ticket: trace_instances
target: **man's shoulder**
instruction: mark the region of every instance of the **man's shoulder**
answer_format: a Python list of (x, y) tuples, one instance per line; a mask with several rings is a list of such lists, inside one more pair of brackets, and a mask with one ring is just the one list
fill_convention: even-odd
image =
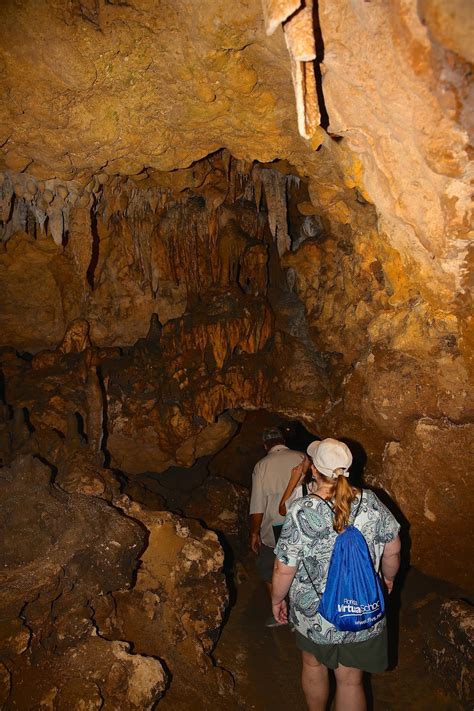
[(303, 453), (296, 450), (289, 449), (286, 445), (276, 445), (262, 458), (255, 464), (253, 472), (255, 474), (262, 471), (276, 459), (287, 459), (289, 464), (296, 464), (300, 463), (304, 455)]
[(268, 459), (268, 454), (258, 460), (254, 466), (253, 473), (254, 475), (261, 471), (265, 468), (265, 464)]
[(296, 462), (300, 462), (304, 456), (303, 452), (296, 450), (290, 449), (285, 446), (275, 452), (275, 455), (290, 460), (294, 459)]
[(273, 457), (282, 453), (291, 451), (293, 450), (289, 450), (287, 446), (282, 444), (274, 445), (260, 460), (258, 460), (255, 466), (257, 466), (262, 463), (272, 459)]

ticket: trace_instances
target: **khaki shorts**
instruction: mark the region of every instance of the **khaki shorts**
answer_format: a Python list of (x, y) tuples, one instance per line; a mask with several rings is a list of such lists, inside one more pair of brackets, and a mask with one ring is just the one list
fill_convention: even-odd
[(322, 664), (331, 669), (336, 669), (339, 664), (348, 667), (356, 668), (369, 673), (378, 673), (384, 671), (388, 665), (388, 653), (387, 632), (386, 628), (377, 636), (361, 642), (330, 644), (316, 644), (295, 630), (296, 645), (302, 651), (311, 653)]

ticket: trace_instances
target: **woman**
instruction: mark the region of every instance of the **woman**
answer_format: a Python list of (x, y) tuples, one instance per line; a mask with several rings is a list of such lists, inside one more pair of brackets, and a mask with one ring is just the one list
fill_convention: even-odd
[(400, 561), (399, 523), (371, 490), (358, 490), (349, 484), (348, 479), (352, 456), (347, 446), (342, 442), (332, 439), (310, 443), (307, 451), (310, 457), (313, 481), (310, 487), (310, 494), (293, 502), (290, 507), (275, 552), (276, 558), (272, 584), (272, 606), (275, 619), (283, 623), (288, 621), (286, 594), (290, 592), (290, 620), (294, 626), (297, 645), (303, 656), (302, 683), (309, 711), (324, 711), (329, 696), (328, 668), (335, 670), (336, 684), (335, 711), (364, 711), (366, 705), (362, 682), (363, 672), (381, 672), (387, 668), (387, 649), (386, 622), (384, 618), (368, 629), (355, 632), (340, 632), (317, 612), (320, 598), (325, 588), (330, 559), (337, 535), (350, 523), (363, 533), (376, 571), (380, 568), (388, 592), (391, 592)]

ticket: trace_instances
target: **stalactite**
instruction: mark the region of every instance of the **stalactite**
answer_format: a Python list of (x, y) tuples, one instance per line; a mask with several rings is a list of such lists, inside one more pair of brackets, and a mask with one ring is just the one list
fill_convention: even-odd
[(209, 246), (210, 254), (211, 272), (213, 281), (216, 281), (218, 276), (218, 260), (217, 243), (219, 231), (219, 220), (220, 210), (217, 208), (208, 212), (208, 224)]
[(229, 192), (232, 202), (236, 202), (236, 178), (237, 174), (236, 161), (232, 158), (230, 162), (229, 179)]
[(56, 195), (47, 211), (48, 217), (48, 229), (56, 245), (62, 246), (64, 227), (63, 210), (64, 202), (60, 195)]
[(287, 201), (287, 176), (276, 170), (264, 169), (258, 170), (265, 193), (265, 197), (268, 210), (268, 221), (271, 233), (276, 240), (278, 253), (281, 256), (291, 248), (291, 240), (288, 232), (286, 199)]
[(32, 225), (32, 221), (39, 225), (42, 234), (47, 223), (49, 232), (54, 241), (58, 246), (62, 245), (65, 233), (69, 230), (70, 209), (76, 206), (84, 206), (84, 201), (89, 202), (89, 196), (73, 183), (65, 185), (54, 180), (38, 182), (29, 175), (21, 173), (11, 174), (7, 173), (0, 174), (0, 220), (3, 224), (2, 240), (6, 243), (16, 231), (24, 231), (34, 238), (36, 235)]
[(78, 208), (72, 212), (69, 227), (70, 232), (69, 236), (68, 249), (71, 251), (76, 271), (80, 277), (85, 291), (87, 288), (87, 271), (92, 259), (93, 251), (93, 241), (90, 209), (85, 208)]
[(276, 30), (278, 26), (284, 22), (301, 7), (301, 0), (278, 0), (278, 3), (274, 0), (262, 0), (262, 5), (267, 35), (271, 35)]
[(255, 198), (255, 188), (253, 183), (247, 175), (245, 181), (244, 193), (243, 195), (244, 199), (250, 202), (254, 202)]
[(21, 198), (16, 200), (15, 199), (16, 221), (16, 229), (21, 231), (26, 232), (27, 223), (27, 219), (28, 209), (26, 201)]
[[(133, 186), (129, 182), (125, 187), (131, 189), (130, 193), (127, 200), (127, 205), (123, 213), (127, 220), (130, 227), (132, 238), (135, 257), (141, 277), (140, 286), (143, 291), (148, 287), (153, 292), (154, 288), (152, 275), (153, 271), (151, 257), (151, 240), (154, 227), (152, 217), (153, 214), (150, 205), (150, 191), (145, 191)], [(118, 201), (113, 201), (116, 207)], [(123, 196), (122, 189), (119, 193)], [(120, 205), (120, 195), (118, 202)], [(124, 201), (122, 198), (122, 205)]]
[(255, 202), (258, 214), (260, 211), (261, 202), (262, 194), (262, 183), (260, 173), (261, 172), (254, 169), (252, 175), (254, 186)]
[(32, 203), (30, 208), (33, 213), (36, 222), (40, 227), (41, 233), (44, 233), (44, 226), (47, 216), (46, 212), (39, 207), (36, 203)]
[(232, 157), (230, 153), (230, 152), (225, 149), (223, 149), (222, 154), (222, 160), (225, 171), (226, 178), (229, 179), (230, 163), (231, 165)]
[(291, 174), (287, 176), (287, 186), (290, 188), (294, 188), (299, 189), (301, 184), (301, 180), (300, 177), (292, 174)]
[(305, 138), (309, 138), (313, 135), (320, 123), (320, 116), (314, 67), (314, 62), (316, 58), (316, 51), (314, 31), (313, 0), (281, 0), (262, 0), (263, 10), (267, 35), (273, 34), (277, 27), (282, 23), (286, 42), (290, 58), (293, 83), (295, 93), (299, 132)]

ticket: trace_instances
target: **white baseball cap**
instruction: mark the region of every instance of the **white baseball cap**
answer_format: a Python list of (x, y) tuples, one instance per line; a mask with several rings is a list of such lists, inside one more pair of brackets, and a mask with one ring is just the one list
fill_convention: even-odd
[(311, 458), (317, 470), (326, 477), (333, 479), (338, 476), (335, 470), (342, 469), (342, 474), (348, 478), (349, 474), (348, 470), (353, 460), (350, 450), (346, 444), (340, 441), (330, 438), (319, 441), (315, 441), (310, 444), (307, 449), (307, 453)]

